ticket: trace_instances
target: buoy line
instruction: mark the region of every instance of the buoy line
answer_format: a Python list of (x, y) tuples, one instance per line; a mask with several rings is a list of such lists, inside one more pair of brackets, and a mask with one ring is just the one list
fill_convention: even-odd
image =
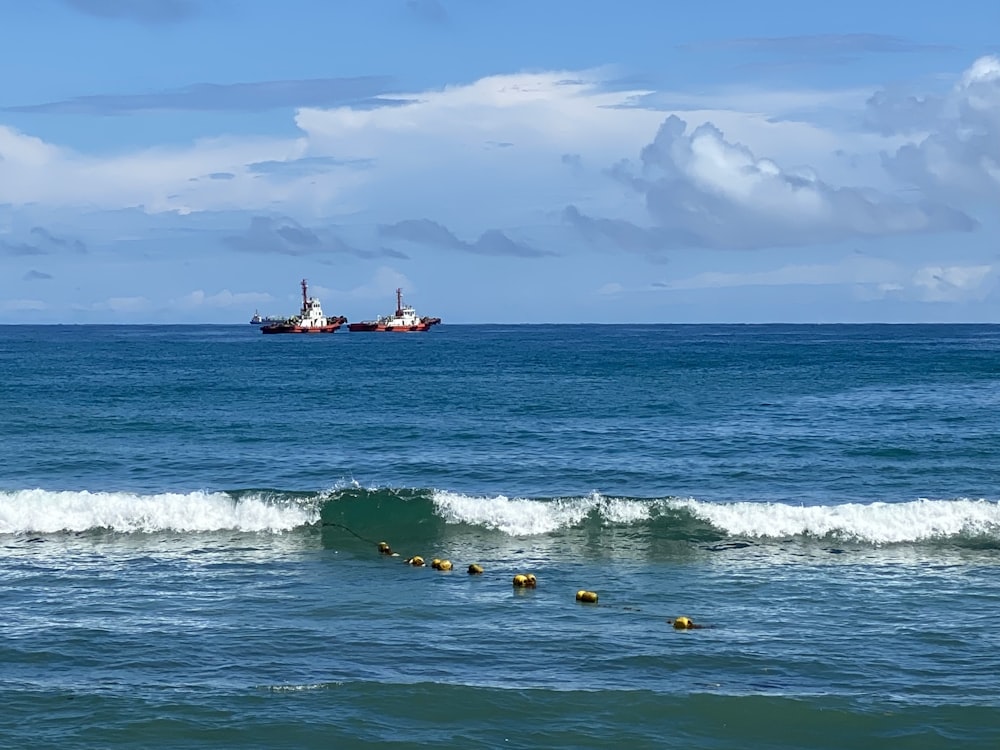
[[(401, 557), (398, 553), (394, 552), (387, 541), (376, 542), (357, 533), (344, 524), (324, 521), (321, 526), (341, 528), (360, 540), (375, 546), (379, 554), (384, 556)], [(711, 628), (715, 626), (697, 623), (688, 616), (680, 616), (675, 618), (667, 617), (666, 622), (676, 630), (682, 631)], [(513, 577), (512, 584), (515, 589), (537, 589), (537, 577), (532, 573), (519, 573)], [(576, 602), (598, 606), (599, 598), (598, 592), (582, 589), (576, 592)], [(430, 568), (447, 572), (453, 569), (452, 561), (446, 559), (432, 558)], [(414, 555), (402, 561), (406, 564), (413, 567), (423, 567), (427, 564), (422, 556)], [(484, 575), (485, 569), (480, 563), (473, 563), (468, 566), (468, 575)], [(623, 611), (641, 611), (638, 607), (624, 606)]]

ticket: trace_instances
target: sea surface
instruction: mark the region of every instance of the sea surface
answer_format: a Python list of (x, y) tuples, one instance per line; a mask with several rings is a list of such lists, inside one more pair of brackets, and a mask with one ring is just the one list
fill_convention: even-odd
[[(0, 326), (0, 746), (7, 748), (838, 748), (1000, 748), (1000, 327), (975, 325), (585, 325), (443, 326), (423, 334), (266, 335), (245, 326)], [(678, 631), (670, 622), (682, 615), (705, 627)], [(512, 579), (534, 573), (537, 588), (514, 588)], [(577, 602), (579, 589), (597, 592), (597, 604)], [(434, 558), (452, 561), (451, 572), (431, 568)], [(384, 540), (399, 556), (378, 554)]]

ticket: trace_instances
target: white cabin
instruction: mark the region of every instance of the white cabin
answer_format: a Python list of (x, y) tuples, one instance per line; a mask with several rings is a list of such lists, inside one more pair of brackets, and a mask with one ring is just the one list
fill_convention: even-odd
[(319, 300), (310, 296), (304, 301), (299, 315), (297, 320), (291, 321), (296, 325), (302, 328), (320, 328), (325, 327), (329, 324), (322, 310), (321, 305)]

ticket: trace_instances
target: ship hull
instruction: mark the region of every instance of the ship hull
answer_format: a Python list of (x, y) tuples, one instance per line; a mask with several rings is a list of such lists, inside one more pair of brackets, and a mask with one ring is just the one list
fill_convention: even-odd
[(347, 325), (350, 332), (393, 332), (403, 333), (424, 332), (429, 330), (431, 326), (428, 324), (421, 324), (409, 326), (387, 326), (369, 323), (356, 323)]
[(307, 327), (283, 325), (272, 325), (261, 327), (262, 334), (311, 334), (334, 333), (342, 326), (340, 324), (332, 325)]

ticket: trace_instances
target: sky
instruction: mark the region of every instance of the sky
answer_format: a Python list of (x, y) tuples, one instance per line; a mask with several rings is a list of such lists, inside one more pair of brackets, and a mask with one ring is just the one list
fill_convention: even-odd
[(247, 323), (252, 314), (287, 315), (297, 312), (303, 277), (328, 314), (363, 320), (393, 311), (397, 287), (418, 312), (451, 323), (663, 323), (1000, 322), (1000, 3), (881, 0), (860, 2), (607, 0), (0, 0), (0, 323)]

